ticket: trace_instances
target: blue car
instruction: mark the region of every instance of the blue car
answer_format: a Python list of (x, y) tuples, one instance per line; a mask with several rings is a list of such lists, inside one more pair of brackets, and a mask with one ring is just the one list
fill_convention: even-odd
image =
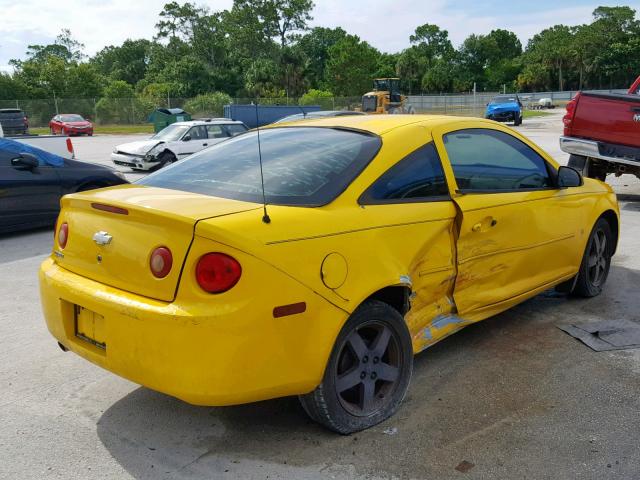
[(496, 95), (487, 106), (485, 113), (485, 118), (501, 122), (513, 122), (516, 127), (522, 123), (522, 104), (519, 98), (516, 94), (504, 95)]

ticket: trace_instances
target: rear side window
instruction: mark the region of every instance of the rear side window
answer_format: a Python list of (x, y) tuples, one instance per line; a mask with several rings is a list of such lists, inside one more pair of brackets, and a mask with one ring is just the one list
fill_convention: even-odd
[[(377, 153), (381, 145), (380, 137), (367, 133), (333, 128), (303, 127), (268, 128), (259, 132), (266, 200), (268, 204), (318, 206), (330, 202), (346, 189)], [(258, 152), (258, 132), (251, 131), (208, 148), (140, 180), (139, 184), (185, 191), (258, 203), (262, 202), (261, 174)]]
[(449, 133), (444, 136), (444, 143), (455, 177), (458, 188), (462, 191), (511, 191), (547, 188), (551, 187), (552, 183), (546, 161), (530, 147), (518, 139), (506, 133), (488, 129), (467, 129)]
[(385, 173), (360, 197), (360, 204), (395, 203), (434, 201), (448, 199), (449, 194), (441, 162), (433, 143), (429, 143), (413, 152), (393, 166)]
[(188, 134), (191, 138), (191, 140), (199, 140), (206, 139), (207, 137), (207, 132), (205, 127), (203, 126), (197, 126), (193, 127), (189, 130)]
[(208, 138), (223, 138), (228, 136), (223, 130), (221, 125), (209, 125), (206, 127), (208, 134)]
[(224, 125), (225, 131), (226, 130), (228, 135), (232, 137), (246, 132), (247, 128), (243, 125), (239, 124), (226, 124), (228, 125)]

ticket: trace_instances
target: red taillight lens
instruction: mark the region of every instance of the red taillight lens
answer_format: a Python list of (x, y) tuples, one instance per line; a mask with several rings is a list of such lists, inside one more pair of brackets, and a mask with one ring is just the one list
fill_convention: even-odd
[(58, 240), (58, 244), (61, 249), (65, 248), (68, 240), (69, 232), (68, 225), (65, 221), (64, 223), (62, 223), (59, 230), (58, 229), (58, 234), (57, 238)]
[(567, 103), (566, 108), (566, 113), (563, 117), (564, 131), (564, 135), (570, 135), (569, 127), (571, 126), (574, 117), (578, 99), (580, 95), (579, 91), (574, 98)]
[(153, 275), (157, 278), (163, 278), (167, 276), (170, 271), (172, 267), (172, 255), (170, 250), (166, 247), (157, 247), (152, 253), (150, 259), (150, 268)]
[(212, 293), (222, 293), (232, 288), (239, 280), (241, 276), (242, 269), (237, 260), (225, 254), (216, 252), (206, 254), (200, 258), (196, 267), (196, 280), (200, 287), (207, 292)]

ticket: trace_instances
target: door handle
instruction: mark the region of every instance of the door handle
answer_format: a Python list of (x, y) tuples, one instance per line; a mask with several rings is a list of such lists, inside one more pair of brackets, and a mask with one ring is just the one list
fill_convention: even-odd
[(636, 112), (640, 112), (640, 107), (631, 107), (630, 110)]
[(208, 146), (208, 143), (203, 143), (203, 146), (206, 146), (204, 147)]

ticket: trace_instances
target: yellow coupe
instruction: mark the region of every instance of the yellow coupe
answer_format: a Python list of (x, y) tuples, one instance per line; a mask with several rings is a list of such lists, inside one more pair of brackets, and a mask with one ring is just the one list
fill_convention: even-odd
[(414, 355), (467, 325), (499, 313), (553, 286), (579, 296), (596, 296), (604, 286), (618, 238), (619, 212), (615, 195), (607, 185), (560, 166), (536, 145), (515, 131), (489, 120), (435, 116), (342, 116), (253, 131), (214, 146), (132, 184), (64, 196), (52, 256), (42, 264), (40, 274), (41, 297), (47, 326), (61, 347), (134, 382), (198, 405), (229, 405), (297, 394), (310, 417), (329, 428), (345, 434), (375, 425), (395, 413), (409, 385)]

